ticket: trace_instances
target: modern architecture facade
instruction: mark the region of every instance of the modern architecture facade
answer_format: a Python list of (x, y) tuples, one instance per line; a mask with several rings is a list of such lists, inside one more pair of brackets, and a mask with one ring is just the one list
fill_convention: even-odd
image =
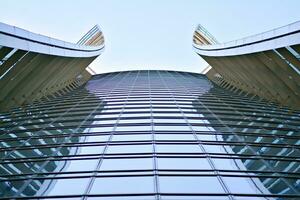
[(129, 71), (96, 75), (85, 85), (68, 94), (55, 99), (27, 106), (25, 110), (17, 109), (2, 115), (1, 136), (1, 197), (6, 198), (30, 199), (57, 198), (86, 199), (296, 199), (300, 198), (299, 189), (299, 135), (300, 113), (291, 113), (286, 109), (262, 102), (249, 99), (224, 90), (208, 80), (204, 75), (172, 71)]
[(202, 57), (210, 66), (205, 72), (208, 77), (213, 81), (224, 88), (229, 89), (238, 93), (251, 94), (259, 97), (268, 101), (274, 102), (282, 106), (288, 106), (292, 109), (300, 110), (300, 22), (298, 21), (289, 25), (244, 38), (220, 44), (203, 27), (199, 26), (196, 30), (194, 35), (193, 44), (196, 53)]
[(104, 42), (103, 35), (100, 29), (97, 25), (81, 38), (77, 44), (67, 42), (41, 35), (22, 29), (2, 23), (0, 23), (0, 86), (1, 90), (0, 95), (0, 110), (4, 111), (16, 107), (22, 106), (26, 104), (31, 103), (42, 98), (56, 96), (66, 93), (83, 84), (89, 79), (93, 73), (86, 69), (91, 62), (100, 55), (104, 48)]
[[(91, 30), (76, 44), (62, 43), (54, 39), (48, 39), (29, 32), (22, 35), (19, 29), (8, 31), (9, 25), (0, 24), (0, 28), (4, 26), (6, 31), (0, 32), (0, 54), (4, 55), (0, 65), (7, 68), (0, 78), (1, 89), (0, 138), (0, 199), (93, 199), (118, 200), (132, 199), (145, 200), (149, 199), (166, 200), (300, 200), (300, 148), (299, 144), (300, 112), (288, 103), (283, 104), (239, 88), (238, 84), (227, 87), (222, 69), (229, 66), (216, 67), (209, 61), (222, 59), (212, 55), (208, 62), (211, 65), (206, 75), (186, 72), (158, 70), (141, 70), (117, 72), (94, 75), (86, 71), (89, 63), (101, 54), (104, 46), (102, 33), (97, 25)], [(202, 45), (221, 45), (203, 27), (199, 26), (194, 36), (194, 45), (210, 48)], [(16, 54), (24, 51), (24, 57), (15, 58)], [(19, 39), (27, 44), (24, 50)], [(46, 48), (39, 48), (35, 45), (41, 45)], [(237, 69), (240, 75), (243, 70)], [(43, 59), (50, 56), (51, 60)], [(261, 85), (253, 84), (257, 88)]]

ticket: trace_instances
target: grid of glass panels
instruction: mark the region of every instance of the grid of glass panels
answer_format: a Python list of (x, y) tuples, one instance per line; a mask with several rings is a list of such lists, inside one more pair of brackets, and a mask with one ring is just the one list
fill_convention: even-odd
[(218, 87), (199, 74), (170, 71), (129, 71), (104, 74), (95, 76), (86, 85), (66, 95), (1, 114), (0, 137), (0, 196), (4, 199), (123, 199), (200, 199), (227, 200), (282, 199), (295, 200), (300, 198), (300, 166), (299, 141), (300, 113), (286, 110), (256, 99), (231, 93)]

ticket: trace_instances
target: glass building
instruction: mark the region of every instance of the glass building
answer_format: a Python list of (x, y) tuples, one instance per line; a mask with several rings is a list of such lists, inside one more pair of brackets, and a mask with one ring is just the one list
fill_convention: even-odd
[(145, 70), (110, 73), (95, 75), (84, 85), (59, 97), (48, 99), (43, 98), (39, 102), (12, 110), (6, 113), (1, 113), (0, 158), (0, 199), (123, 199), (214, 200), (295, 200), (300, 198), (300, 152), (299, 140), (300, 114), (261, 100), (255, 97), (237, 94), (221, 88), (200, 74), (172, 71), (149, 71)]

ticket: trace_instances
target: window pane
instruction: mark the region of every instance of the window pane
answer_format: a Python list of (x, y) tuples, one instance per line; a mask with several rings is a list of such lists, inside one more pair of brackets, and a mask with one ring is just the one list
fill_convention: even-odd
[(162, 177), (159, 177), (161, 192), (168, 193), (223, 193), (224, 191), (217, 178), (215, 177), (203, 177), (205, 176), (197, 177), (167, 177), (169, 176), (164, 177), (160, 176)]
[(155, 137), (156, 140), (195, 140), (195, 138), (193, 134), (156, 134)]
[(211, 169), (211, 168), (208, 162), (205, 158), (158, 158), (158, 168), (161, 169)]
[(101, 197), (89, 197), (88, 200), (152, 200), (156, 199), (155, 196), (140, 196), (142, 195), (134, 196), (129, 196), (124, 195), (120, 196), (116, 196), (108, 197), (109, 196)]
[(177, 153), (175, 152), (182, 153), (198, 153), (202, 152), (199, 145), (195, 144), (196, 145), (185, 145), (179, 144), (175, 145), (171, 144), (173, 145), (156, 145), (156, 151), (160, 153)]
[(155, 131), (170, 131), (168, 130), (173, 131), (171, 130), (176, 131), (191, 131), (190, 127), (188, 126), (159, 126), (155, 125), (154, 128)]
[[(268, 189), (267, 189), (261, 181), (257, 178), (252, 178), (234, 177), (223, 177), (223, 179), (225, 183), (231, 192), (236, 193), (247, 193), (254, 194), (265, 193), (269, 193)], [(281, 184), (278, 184), (279, 187), (277, 188), (275, 193), (282, 193), (280, 192), (280, 188), (283, 189), (287, 189), (288, 187), (284, 182), (279, 183)], [(279, 179), (273, 181), (272, 184), (276, 185), (276, 182), (280, 182), (280, 180)], [(273, 186), (272, 186), (272, 187), (276, 188)]]
[(123, 158), (125, 159), (104, 159), (102, 164), (101, 165), (100, 170), (129, 170), (146, 169), (151, 169), (153, 168), (152, 159), (150, 158), (137, 158), (127, 159)]
[(126, 135), (119, 135), (115, 134), (112, 138), (112, 141), (135, 141), (146, 140), (150, 140), (152, 139), (152, 135), (150, 134), (142, 134)]
[(123, 194), (136, 193), (134, 194), (143, 193), (150, 193), (154, 192), (154, 178), (151, 176), (147, 177), (122, 177), (100, 178), (96, 178), (96, 179), (93, 185), (90, 193), (93, 194)]
[(149, 131), (151, 130), (151, 126), (150, 125), (148, 126), (118, 126), (116, 129), (116, 131)]
[[(162, 194), (161, 199), (166, 200), (228, 200), (230, 199), (226, 196), (228, 195), (220, 196), (201, 196), (203, 195), (199, 196), (189, 196), (191, 195), (187, 196), (182, 195), (180, 196), (163, 196)], [(253, 200), (257, 200), (257, 197), (253, 198), (255, 199), (250, 199)]]
[(92, 159), (90, 160), (75, 160), (67, 161), (66, 164), (66, 170), (62, 170), (65, 171), (69, 172), (72, 171), (91, 171), (95, 170), (96, 166), (97, 162), (98, 164), (98, 159)]
[[(80, 178), (82, 179), (77, 178), (73, 178), (71, 179), (62, 179), (44, 180), (47, 181), (53, 181), (52, 184), (54, 185), (52, 189), (48, 190), (51, 191), (47, 194), (48, 196), (53, 195), (64, 195), (79, 194), (83, 194), (88, 184), (89, 178)], [(71, 188), (70, 190), (70, 186), (72, 186)]]
[(79, 147), (78, 153), (79, 155), (92, 154), (99, 154), (103, 153), (104, 147), (105, 146), (82, 146), (84, 147)]
[(151, 153), (152, 151), (152, 146), (150, 145), (121, 145), (117, 146), (118, 145), (114, 146), (109, 146), (107, 152), (109, 154), (116, 154), (121, 153), (119, 154), (126, 153)]

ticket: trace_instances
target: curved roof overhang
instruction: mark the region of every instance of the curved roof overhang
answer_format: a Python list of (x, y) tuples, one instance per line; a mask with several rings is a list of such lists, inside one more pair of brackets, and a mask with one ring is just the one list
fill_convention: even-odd
[(0, 110), (5, 111), (14, 107), (19, 107), (25, 104), (31, 103), (44, 97), (55, 96), (63, 94), (83, 84), (91, 78), (90, 70), (86, 70), (89, 64), (103, 52), (104, 48), (104, 40), (102, 32), (97, 24), (76, 43), (67, 42), (38, 34), (16, 27), (0, 23)]
[(2, 23), (0, 23), (0, 45), (8, 47), (15, 48), (22, 50), (44, 54), (57, 56), (70, 57), (91, 57), (100, 55), (104, 49), (104, 42), (97, 46), (90, 46), (71, 43), (56, 39), (46, 36), (34, 33), (20, 28)]
[(217, 44), (201, 45), (194, 43), (194, 49), (199, 55), (210, 56), (233, 56), (258, 52), (270, 50), (293, 45), (300, 44), (300, 21), (293, 23), (276, 29), (251, 36), (236, 40), (224, 43)]
[(196, 53), (202, 57), (212, 68), (205, 74), (212, 80), (221, 86), (232, 90), (233, 91), (243, 92), (247, 95), (250, 94), (258, 96), (269, 101), (275, 102), (283, 106), (287, 106), (294, 109), (300, 109), (300, 21), (275, 29), (248, 37), (220, 44), (220, 43), (211, 44), (199, 43), (193, 42), (193, 46)]

